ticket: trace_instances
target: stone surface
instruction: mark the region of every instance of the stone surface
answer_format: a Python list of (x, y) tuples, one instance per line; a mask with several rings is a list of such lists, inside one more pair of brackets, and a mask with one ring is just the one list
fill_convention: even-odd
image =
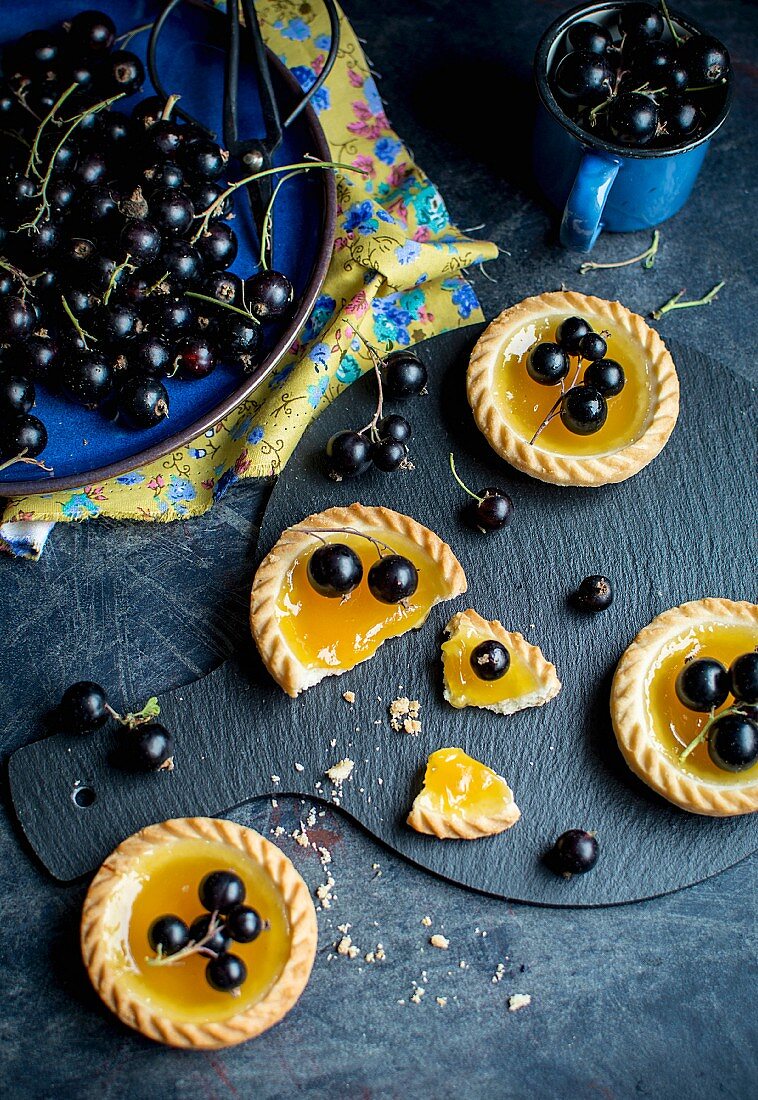
[[(318, 841), (332, 849), (336, 901), (320, 918), (320, 949), (312, 982), (290, 1018), (262, 1039), (227, 1053), (190, 1055), (163, 1050), (120, 1027), (98, 1003), (78, 962), (77, 923), (85, 886), (58, 887), (28, 858), (7, 808), (5, 787), (0, 834), (0, 959), (4, 977), (0, 1021), (0, 1079), (10, 1097), (240, 1097), (325, 1096), (390, 1100), (411, 1094), (445, 1100), (467, 1097), (687, 1098), (746, 1097), (756, 1089), (755, 971), (755, 859), (687, 891), (646, 903), (592, 912), (510, 906), (446, 884), (404, 864), (332, 810), (319, 823)], [(474, 276), (488, 315), (530, 293), (565, 284), (622, 300), (645, 312), (684, 286), (696, 296), (724, 277), (728, 285), (711, 308), (669, 314), (659, 325), (662, 335), (707, 348), (714, 359), (754, 372), (755, 317), (752, 252), (756, 158), (750, 110), (755, 98), (756, 12), (754, 6), (690, 0), (684, 7), (730, 45), (739, 81), (734, 113), (713, 149), (689, 206), (663, 229), (663, 251), (658, 266), (577, 277), (575, 260), (551, 244), (551, 222), (528, 183), (528, 114), (523, 110), (529, 60), (540, 31), (566, 5), (493, 0), (464, 8), (450, 0), (345, 0), (379, 73), (390, 116), (465, 227), (481, 224), (509, 253), (488, 267), (496, 283)], [(118, 702), (134, 702), (201, 676), (243, 643), (259, 489), (242, 485), (209, 515), (186, 526), (96, 525), (58, 529), (39, 564), (0, 560), (2, 621), (0, 724), (4, 754), (38, 734), (45, 713), (67, 683), (86, 674), (106, 681)], [(284, 826), (280, 841), (314, 889), (324, 878), (317, 856), (288, 837), (309, 807), (283, 800), (275, 809), (267, 800), (239, 809), (231, 816), (262, 831)], [(345, 921), (363, 954), (384, 944), (385, 962), (330, 956)], [(647, 247), (645, 234), (600, 240), (596, 259), (619, 259)], [(164, 606), (171, 629), (144, 625), (146, 606)], [(532, 1004), (516, 1013), (506, 1011), (509, 995), (531, 993)], [(447, 953), (427, 943), (438, 930), (451, 940)], [(410, 1003), (415, 981), (427, 991), (418, 1004)]]

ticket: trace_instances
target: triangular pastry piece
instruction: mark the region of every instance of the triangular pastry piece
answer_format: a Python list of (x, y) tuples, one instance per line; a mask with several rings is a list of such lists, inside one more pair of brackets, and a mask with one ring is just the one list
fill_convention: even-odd
[[(455, 708), (475, 706), (506, 715), (530, 707), (541, 706), (557, 695), (561, 687), (555, 667), (545, 659), (539, 647), (529, 644), (520, 633), (507, 631), (499, 621), (487, 621), (471, 608), (453, 616), (445, 628), (447, 639), (442, 645), (442, 653), (445, 699)], [(488, 658), (488, 643), (497, 643), (507, 651), (507, 671), (493, 679), (492, 663)]]
[(469, 756), (461, 748), (450, 747), (437, 750), (429, 756), (422, 789), (415, 799), (406, 823), (417, 831), (443, 839), (474, 839), (503, 832), (513, 826), (521, 815), (512, 792), (505, 779), (484, 764)]

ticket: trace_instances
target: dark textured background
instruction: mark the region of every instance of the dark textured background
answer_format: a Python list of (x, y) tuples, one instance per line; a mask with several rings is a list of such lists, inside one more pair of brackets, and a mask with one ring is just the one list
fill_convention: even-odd
[[(79, 963), (76, 935), (84, 886), (55, 887), (27, 857), (4, 807), (0, 833), (0, 943), (3, 989), (0, 1013), (0, 1077), (9, 1096), (280, 1097), (285, 1095), (388, 1098), (527, 1097), (747, 1097), (756, 1091), (755, 964), (755, 859), (695, 888), (656, 901), (614, 909), (572, 912), (512, 906), (449, 886), (400, 862), (330, 810), (315, 835), (332, 849), (336, 901), (320, 918), (320, 952), (311, 984), (289, 1020), (256, 1042), (226, 1053), (188, 1055), (164, 1050), (120, 1028), (98, 1004)], [(508, 252), (488, 268), (496, 283), (474, 277), (488, 317), (524, 295), (565, 284), (613, 297), (644, 313), (683, 287), (697, 297), (722, 277), (728, 282), (714, 306), (665, 316), (660, 331), (755, 379), (754, 197), (757, 20), (754, 4), (691, 2), (685, 8), (728, 43), (739, 81), (734, 112), (711, 153), (689, 206), (663, 229), (662, 254), (653, 272), (630, 269), (577, 277), (577, 261), (554, 246), (550, 221), (528, 182), (528, 66), (539, 32), (565, 6), (561, 3), (461, 3), (351, 0), (346, 6), (378, 72), (391, 119), (443, 193), (461, 226), (480, 225)], [(259, 492), (239, 486), (204, 519), (170, 526), (87, 525), (57, 530), (39, 564), (0, 561), (3, 640), (0, 718), (5, 752), (40, 734), (42, 715), (66, 683), (85, 674), (104, 680), (121, 703), (195, 679), (246, 641), (246, 615)], [(306, 808), (285, 800), (275, 809), (267, 802), (244, 807), (233, 816), (264, 831), (280, 823), (291, 833)], [(388, 958), (380, 964), (328, 957), (345, 921), (363, 953), (383, 942)], [(617, 259), (647, 247), (645, 235), (601, 239), (594, 258)], [(285, 836), (280, 839), (312, 887), (324, 880), (318, 858)], [(530, 992), (534, 1003), (516, 1015), (507, 1013), (507, 996)], [(447, 954), (428, 947), (428, 934), (441, 929), (452, 941)], [(415, 980), (428, 990), (420, 1006), (407, 1004)], [(490, 981), (499, 961), (505, 966), (501, 983)], [(694, 515), (693, 539), (703, 534)]]

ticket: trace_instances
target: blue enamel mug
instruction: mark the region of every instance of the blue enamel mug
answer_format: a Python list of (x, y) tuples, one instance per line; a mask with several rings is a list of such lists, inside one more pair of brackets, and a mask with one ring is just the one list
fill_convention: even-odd
[[(722, 90), (707, 94), (718, 95), (720, 108), (708, 129), (692, 140), (681, 142), (671, 149), (629, 149), (584, 131), (564, 112), (553, 93), (548, 78), (563, 55), (568, 51), (567, 30), (573, 23), (588, 19), (606, 25), (614, 23), (622, 5), (618, 1), (582, 5), (567, 12), (551, 25), (541, 39), (535, 57), (534, 70), (539, 99), (534, 136), (534, 171), (538, 183), (550, 203), (562, 212), (560, 242), (571, 250), (589, 253), (601, 231), (630, 232), (655, 227), (679, 211), (689, 197), (712, 138), (727, 117), (731, 99), (731, 79)], [(704, 32), (686, 17), (670, 13), (675, 28), (686, 35)]]

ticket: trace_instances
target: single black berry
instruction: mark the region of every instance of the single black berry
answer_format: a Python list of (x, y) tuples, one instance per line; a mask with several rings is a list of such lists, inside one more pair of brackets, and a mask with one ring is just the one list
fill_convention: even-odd
[(337, 478), (358, 476), (368, 468), (370, 458), (370, 443), (360, 432), (345, 430), (334, 435), (328, 440), (325, 450), (327, 467), (330, 475)]
[(497, 640), (489, 639), (478, 644), (472, 651), (470, 657), (470, 665), (477, 677), (486, 681), (492, 681), (500, 679), (507, 673), (510, 666), (510, 655), (508, 649)]
[(169, 914), (160, 917), (153, 921), (148, 930), (148, 941), (150, 946), (154, 951), (162, 956), (172, 956), (187, 946), (190, 940), (190, 931), (185, 922), (175, 915)]
[(497, 487), (487, 487), (478, 494), (480, 499), (472, 504), (472, 519), (476, 527), (485, 532), (499, 530), (510, 523), (513, 517), (514, 507), (513, 502), (509, 495)]
[(277, 271), (268, 270), (260, 272), (246, 280), (244, 286), (244, 300), (251, 313), (259, 319), (265, 321), (282, 318), (290, 312), (294, 298), (294, 289), (288, 277)]
[(527, 373), (536, 382), (541, 385), (552, 386), (557, 384), (565, 378), (569, 370), (569, 357), (566, 351), (558, 343), (544, 342), (534, 346), (529, 353), (526, 364)]
[(149, 203), (150, 215), (159, 231), (169, 236), (180, 236), (186, 233), (192, 223), (194, 216), (194, 208), (192, 202), (183, 192), (169, 188), (151, 194)]
[(391, 353), (384, 358), (381, 371), (384, 395), (391, 400), (402, 400), (422, 393), (426, 386), (428, 377), (427, 368), (421, 360), (412, 350), (400, 350)]
[(661, 132), (673, 141), (681, 140), (690, 136), (697, 130), (704, 117), (702, 112), (695, 102), (678, 95), (671, 95), (666, 98), (660, 108)]
[(604, 611), (610, 606), (613, 600), (613, 590), (610, 580), (602, 575), (592, 575), (583, 579), (573, 597), (574, 605), (581, 610), (595, 613)]
[(418, 572), (415, 566), (409, 559), (397, 554), (387, 554), (371, 566), (368, 575), (368, 587), (374, 597), (381, 602), (395, 604), (409, 598), (416, 592), (418, 585)]
[(682, 704), (688, 709), (699, 712), (707, 712), (722, 705), (729, 694), (730, 684), (729, 674), (723, 664), (717, 660), (705, 657), (693, 660), (685, 664), (678, 674), (675, 684), (676, 695)]
[(591, 21), (581, 21), (572, 25), (568, 31), (568, 39), (571, 46), (574, 50), (582, 50), (594, 54), (604, 55), (612, 44), (612, 35), (606, 27)]
[(47, 444), (48, 436), (44, 423), (37, 417), (28, 413), (0, 419), (0, 461), (4, 461), (21, 456), (31, 458), (39, 456), (44, 450)]
[(146, 262), (152, 260), (158, 255), (162, 240), (160, 232), (153, 224), (143, 219), (130, 219), (126, 223), (120, 237), (120, 243), (124, 251), (137, 261)]
[(707, 735), (708, 752), (711, 759), (720, 769), (731, 772), (739, 772), (751, 767), (758, 761), (758, 724), (744, 715), (732, 712), (721, 715), (714, 720)]
[(607, 403), (605, 397), (598, 391), (591, 386), (579, 385), (565, 393), (561, 401), (560, 418), (566, 428), (574, 434), (583, 435), (593, 434), (602, 428), (607, 418)]
[(70, 685), (63, 694), (59, 707), (59, 718), (66, 728), (76, 732), (87, 732), (100, 727), (108, 720), (109, 712), (107, 694), (101, 686), (93, 682), (83, 681)]
[(557, 66), (554, 78), (557, 89), (566, 99), (586, 104), (599, 103), (607, 96), (611, 85), (611, 70), (605, 57), (585, 50), (578, 50), (564, 56)]
[(625, 382), (625, 375), (622, 367), (615, 360), (602, 358), (591, 362), (585, 371), (583, 380), (585, 384), (591, 386), (605, 397), (612, 397), (618, 395), (623, 389)]
[(661, 38), (664, 30), (664, 20), (658, 8), (648, 3), (633, 3), (624, 5), (620, 8), (619, 17), (619, 27), (623, 35), (628, 36), (633, 39), (654, 41)]
[(233, 992), (243, 984), (247, 977), (247, 967), (242, 959), (232, 953), (225, 953), (209, 961), (206, 968), (206, 979), (212, 988), (220, 992)]
[(753, 651), (744, 654), (736, 658), (732, 663), (729, 670), (730, 682), (730, 689), (736, 701), (754, 704), (758, 704), (758, 652)]
[(381, 439), (371, 444), (371, 460), (377, 468), (385, 472), (394, 472), (402, 465), (407, 455), (407, 449), (405, 444), (393, 439)]
[(556, 342), (570, 355), (578, 355), (580, 351), (580, 342), (585, 335), (592, 332), (591, 326), (582, 318), (574, 316), (565, 319), (558, 327), (556, 334)]
[(112, 94), (122, 93), (128, 96), (133, 94), (142, 87), (145, 77), (145, 72), (143, 64), (139, 57), (130, 51), (126, 50), (119, 50), (112, 53), (104, 64), (104, 78)]
[(212, 372), (216, 364), (216, 355), (215, 348), (205, 336), (189, 336), (179, 341), (174, 350), (175, 354), (173, 364), (178, 373), (179, 377), (191, 380), (205, 377)]
[(363, 575), (363, 568), (360, 557), (352, 548), (344, 544), (329, 543), (316, 549), (311, 555), (307, 564), (307, 574), (310, 584), (320, 595), (332, 598), (341, 598), (354, 590), (361, 582)]
[(400, 443), (406, 444), (410, 441), (412, 434), (412, 428), (407, 419), (399, 414), (391, 414), (380, 419), (377, 424), (377, 430), (381, 439), (390, 439)]
[(134, 429), (153, 427), (169, 416), (169, 396), (165, 387), (158, 378), (147, 376), (127, 378), (119, 390), (117, 402), (119, 421)]
[(27, 414), (35, 402), (35, 387), (33, 381), (19, 374), (0, 375), (0, 416), (5, 417), (9, 415)]
[(656, 135), (659, 119), (659, 113), (655, 100), (649, 95), (633, 91), (620, 93), (611, 102), (607, 112), (608, 127), (613, 139), (624, 145), (645, 145)]
[[(238, 251), (238, 243), (236, 235), (229, 225), (225, 222), (212, 222), (198, 240), (197, 245), (203, 260), (209, 269), (227, 268), (234, 262)], [(249, 301), (251, 312), (255, 313), (251, 302)]]
[(195, 246), (183, 240), (171, 240), (163, 247), (160, 262), (163, 271), (167, 271), (169, 280), (174, 288), (181, 289), (196, 285), (202, 277), (204, 270), (204, 263), (199, 251)]
[(215, 330), (215, 337), (218, 343), (219, 356), (230, 364), (241, 366), (244, 371), (252, 371), (259, 360), (259, 352), (262, 341), (262, 327), (260, 323), (227, 311), (220, 311), (225, 315), (217, 319)]
[(582, 874), (591, 870), (596, 864), (599, 852), (598, 841), (594, 835), (583, 830), (573, 829), (565, 832), (558, 837), (551, 853), (551, 864), (558, 873), (566, 877), (576, 874)]
[(12, 343), (25, 340), (32, 332), (37, 322), (36, 312), (29, 301), (17, 296), (6, 296), (0, 300), (0, 343)]
[[(216, 955), (222, 954), (227, 951), (230, 944), (231, 936), (227, 924), (216, 917), (216, 929), (200, 950), (200, 954), (211, 952)], [(193, 943), (197, 944), (208, 936), (213, 918), (212, 913), (204, 913), (193, 920), (189, 930), (189, 936)]]
[(123, 732), (119, 756), (120, 764), (127, 770), (138, 772), (156, 771), (168, 766), (173, 757), (174, 749), (173, 736), (160, 723), (150, 722), (139, 724)]
[(189, 142), (183, 151), (182, 163), (187, 174), (198, 179), (210, 181), (216, 179), (223, 171), (228, 157), (216, 143), (206, 138), (199, 138)]
[(63, 360), (61, 371), (61, 381), (67, 394), (86, 408), (95, 408), (111, 391), (113, 384), (113, 370), (111, 365), (101, 352), (90, 350), (82, 350), (69, 352)]
[(259, 914), (253, 907), (238, 905), (229, 911), (226, 917), (226, 927), (232, 939), (241, 943), (249, 943), (254, 941), (260, 934), (265, 926)]
[(115, 40), (116, 28), (111, 18), (103, 12), (94, 10), (81, 11), (72, 17), (68, 25), (68, 45), (74, 52), (104, 55), (112, 48)]
[(216, 870), (205, 875), (199, 885), (199, 899), (204, 908), (210, 912), (226, 913), (244, 902), (246, 894), (246, 887), (240, 876), (230, 870)]
[(704, 35), (693, 35), (684, 44), (682, 48), (684, 62), (689, 74), (691, 87), (703, 84), (714, 84), (724, 79), (730, 71), (730, 59), (728, 51), (723, 44), (712, 36)]
[(130, 341), (125, 350), (130, 370), (143, 375), (160, 376), (168, 374), (171, 368), (171, 349), (168, 343), (157, 334), (151, 331), (138, 333)]

